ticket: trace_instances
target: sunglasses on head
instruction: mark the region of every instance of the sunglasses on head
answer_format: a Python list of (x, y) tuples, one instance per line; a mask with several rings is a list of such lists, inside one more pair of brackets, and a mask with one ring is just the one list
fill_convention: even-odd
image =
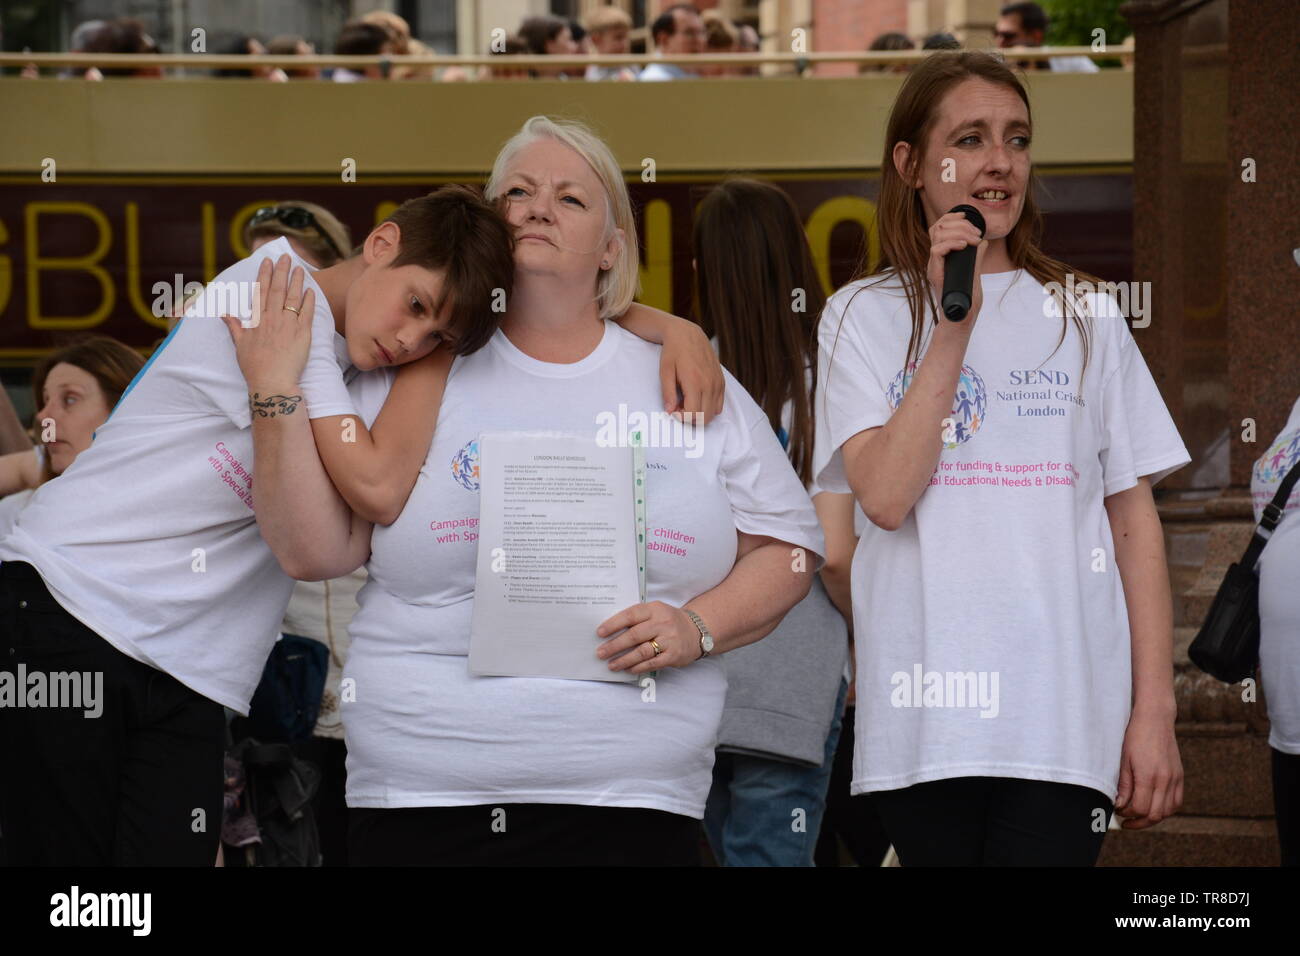
[(268, 206), (257, 209), (249, 221), (249, 228), (254, 227), (262, 223), (274, 220), (292, 229), (303, 230), (310, 229), (316, 232), (340, 258), (346, 258), (330, 235), (321, 227), (316, 218), (309, 210), (296, 206)]

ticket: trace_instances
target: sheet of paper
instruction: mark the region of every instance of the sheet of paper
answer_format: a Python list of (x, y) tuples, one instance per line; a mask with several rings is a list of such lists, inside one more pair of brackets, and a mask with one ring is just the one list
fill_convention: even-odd
[(481, 675), (546, 677), (614, 681), (635, 681), (622, 672), (613, 672), (594, 654), (600, 642), (594, 631), (603, 620), (640, 601), (636, 557), (632, 448), (601, 446), (589, 438), (535, 433), (484, 433), (480, 438), (480, 532), (469, 662), (471, 671)]

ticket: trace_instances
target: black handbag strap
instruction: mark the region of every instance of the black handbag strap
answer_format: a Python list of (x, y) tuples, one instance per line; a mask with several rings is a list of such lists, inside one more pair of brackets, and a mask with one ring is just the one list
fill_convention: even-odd
[(1300, 460), (1296, 461), (1282, 480), (1272, 501), (1263, 509), (1262, 516), (1242, 560), (1242, 566), (1253, 571), (1265, 546), (1282, 518), (1286, 503), (1300, 476)]

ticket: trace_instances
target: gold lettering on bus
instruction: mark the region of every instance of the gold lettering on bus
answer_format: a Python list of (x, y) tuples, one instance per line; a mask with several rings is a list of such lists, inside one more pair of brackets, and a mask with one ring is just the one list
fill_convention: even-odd
[(879, 234), (876, 228), (876, 204), (860, 196), (839, 196), (825, 201), (815, 208), (809, 218), (805, 228), (815, 264), (825, 293), (829, 296), (834, 290), (830, 273), (830, 239), (835, 226), (846, 221), (859, 223), (866, 236), (869, 266), (873, 268), (880, 258), (880, 245)]
[(147, 323), (163, 329), (169, 328), (168, 313), (156, 317), (151, 307), (145, 305), (139, 289), (140, 269), (138, 203), (128, 201), (125, 206), (126, 240), (126, 288), (128, 300), (137, 315)]
[[(78, 201), (39, 201), (29, 203), (24, 207), (27, 299), (27, 319), (29, 327), (41, 329), (85, 329), (99, 324), (111, 313), (115, 302), (115, 291), (111, 275), (99, 263), (110, 249), (112, 240), (109, 222), (103, 212), (87, 203)], [(87, 271), (100, 282), (103, 293), (99, 306), (91, 313), (81, 316), (45, 316), (40, 313), (40, 280), (42, 271)], [(91, 220), (99, 230), (98, 244), (89, 254), (78, 257), (41, 257), (39, 249), (39, 220), (42, 215), (81, 215)]]
[(256, 210), (265, 206), (275, 205), (278, 200), (261, 200), (256, 202), (249, 203), (239, 208), (232, 217), (230, 227), (230, 246), (237, 260), (241, 260), (251, 255), (251, 251), (243, 240), (243, 231), (246, 224)]
[(661, 199), (654, 199), (645, 204), (643, 213), (644, 231), (645, 265), (640, 267), (641, 293), (639, 299), (643, 304), (668, 311), (672, 311), (672, 237), (671, 232), (672, 216), (670, 203)]

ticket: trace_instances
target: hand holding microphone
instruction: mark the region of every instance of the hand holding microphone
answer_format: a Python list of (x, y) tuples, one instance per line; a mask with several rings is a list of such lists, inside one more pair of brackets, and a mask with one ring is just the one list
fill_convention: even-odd
[(940, 290), (940, 308), (948, 319), (960, 323), (969, 316), (972, 326), (982, 303), (982, 290), (977, 278), (988, 241), (982, 238), (986, 224), (978, 210), (968, 204), (960, 204), (941, 217), (930, 227), (931, 247), (927, 274), (934, 290)]

